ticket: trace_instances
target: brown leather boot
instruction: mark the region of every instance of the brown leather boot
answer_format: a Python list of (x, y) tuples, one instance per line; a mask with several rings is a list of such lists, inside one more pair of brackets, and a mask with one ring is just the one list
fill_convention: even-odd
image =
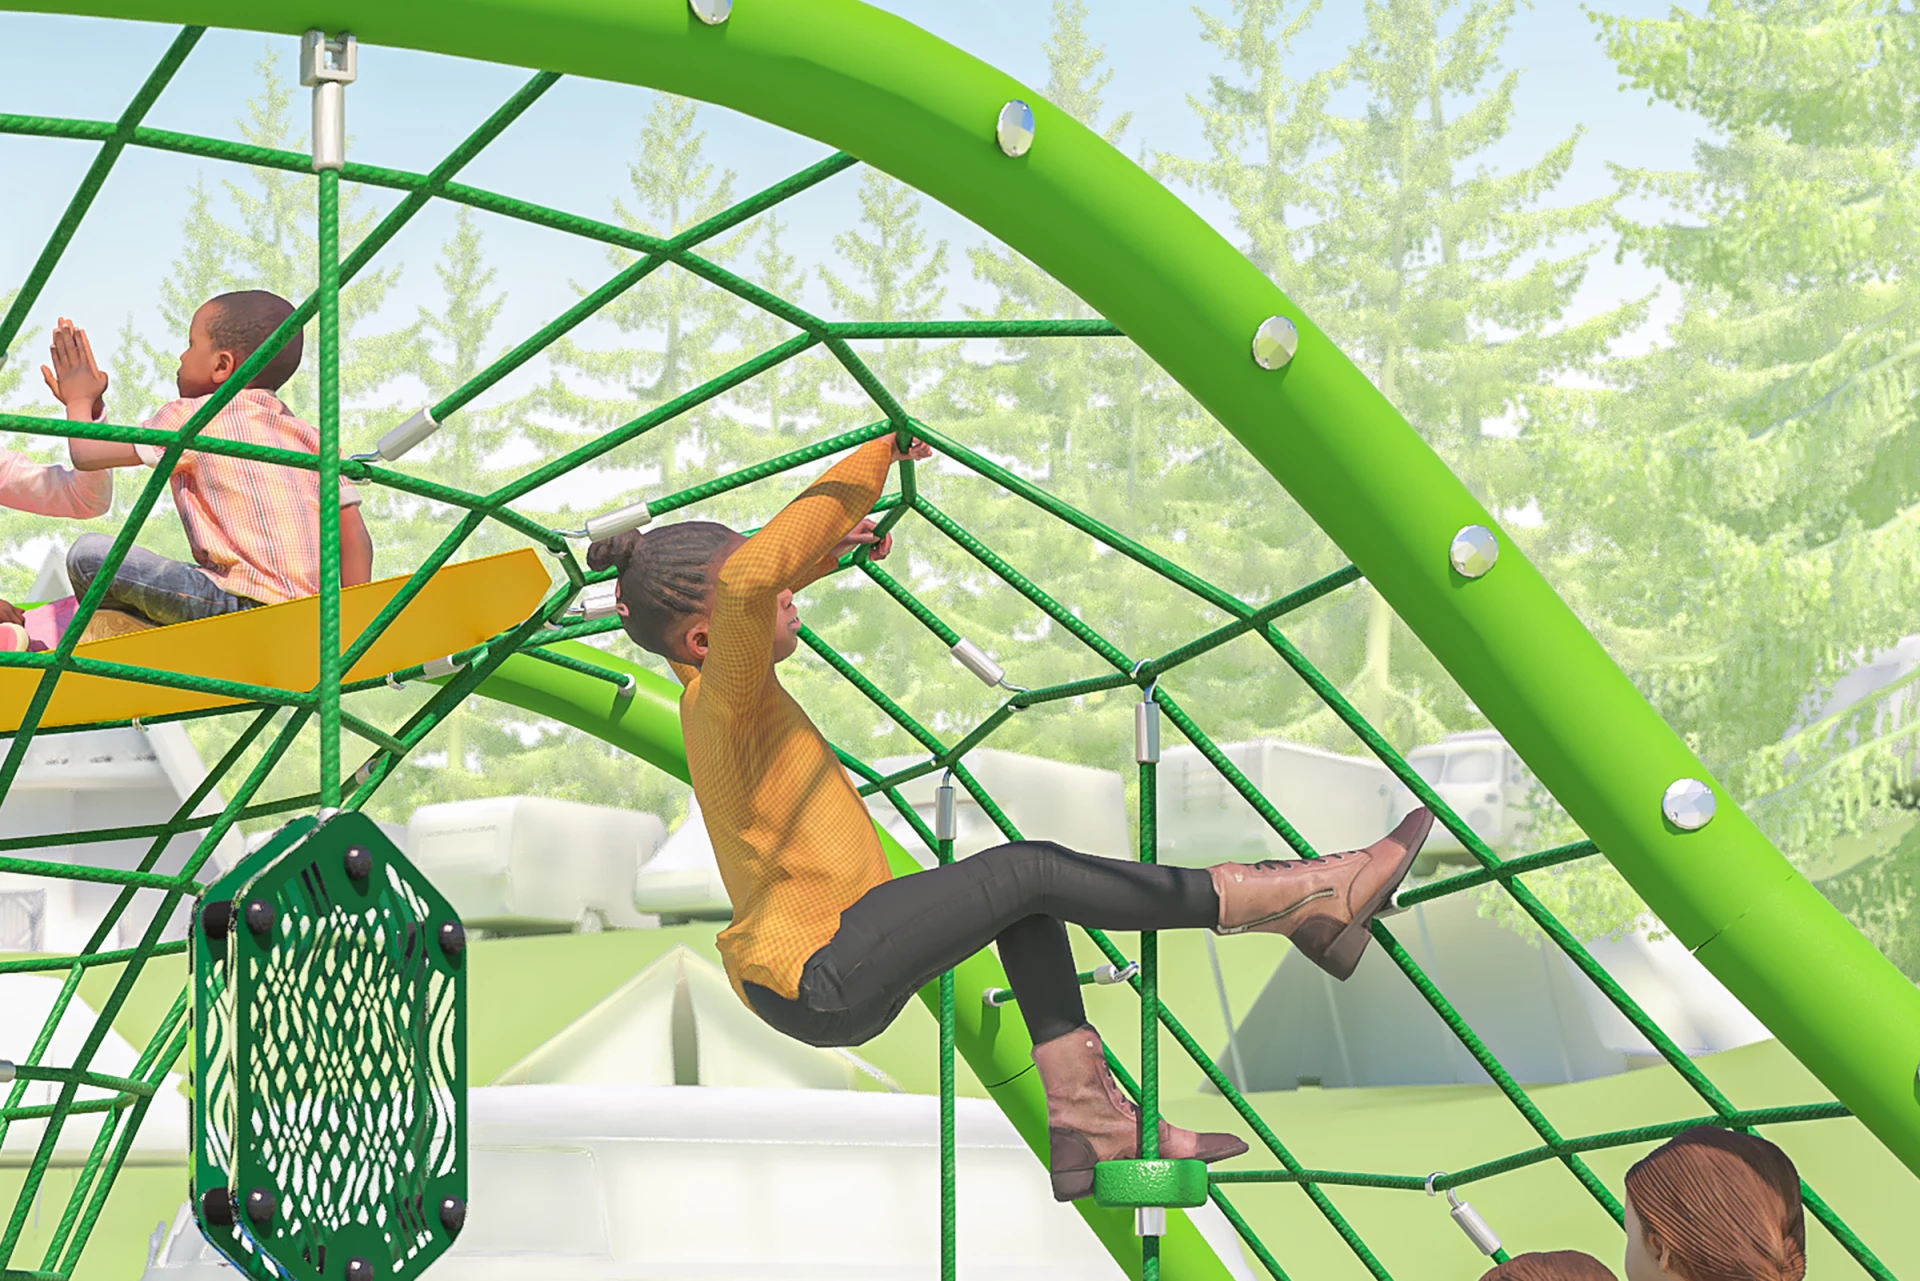
[[(1049, 1133), (1049, 1173), (1055, 1200), (1066, 1202), (1092, 1195), (1095, 1165), (1102, 1160), (1132, 1159), (1138, 1156), (1139, 1111), (1122, 1093), (1107, 1066), (1100, 1038), (1094, 1029), (1084, 1024), (1076, 1030), (1035, 1046), (1032, 1053), (1047, 1093)], [(1211, 1163), (1247, 1152), (1247, 1145), (1236, 1136), (1220, 1133), (1197, 1133), (1172, 1126), (1163, 1120), (1159, 1128), (1159, 1156), (1165, 1159), (1196, 1159)]]
[(1411, 867), (1431, 827), (1433, 815), (1424, 808), (1416, 808), (1385, 838), (1362, 850), (1323, 856), (1319, 859), (1272, 860), (1251, 864), (1226, 863), (1210, 868), (1220, 905), (1217, 934), (1225, 935), (1255, 931), (1279, 933), (1290, 938), (1303, 954), (1337, 979), (1346, 980), (1355, 969), (1369, 941), (1371, 920), (1387, 903)]

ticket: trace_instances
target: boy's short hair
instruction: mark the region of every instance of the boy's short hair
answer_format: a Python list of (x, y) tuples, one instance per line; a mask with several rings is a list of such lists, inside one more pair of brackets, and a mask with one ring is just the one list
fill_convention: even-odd
[[(241, 363), (254, 354), (294, 311), (294, 306), (284, 298), (265, 290), (247, 290), (222, 294), (210, 300), (213, 311), (208, 320), (208, 333), (219, 349), (231, 351)], [(297, 330), (280, 350), (249, 383), (248, 387), (277, 392), (298, 370), (303, 356), (303, 334)]]

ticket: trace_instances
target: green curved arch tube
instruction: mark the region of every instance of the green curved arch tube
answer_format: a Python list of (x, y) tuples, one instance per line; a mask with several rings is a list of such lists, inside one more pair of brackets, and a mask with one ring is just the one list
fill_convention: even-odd
[[(591, 734), (686, 782), (688, 775), (678, 709), (680, 686), (648, 669), (579, 642), (566, 642), (550, 648), (635, 680), (634, 693), (620, 698), (606, 681), (522, 655), (508, 657), (477, 690), (479, 694), (561, 722)], [(1023, 1019), (978, 1000), (955, 1001), (955, 1047), (1034, 1153), (1046, 1160), (1048, 1127), (1045, 1094), (1030, 1057), (1031, 1044)], [(1171, 1209), (1161, 1248), (1162, 1276), (1168, 1281), (1229, 1281), (1229, 1274), (1183, 1210)], [(1073, 1204), (1106, 1248), (1130, 1277), (1140, 1275), (1141, 1252), (1131, 1213), (1082, 1200)], [(989, 949), (955, 967), (956, 990), (975, 993), (1009, 986), (1005, 972)], [(921, 867), (883, 828), (875, 827), (895, 876), (917, 872)], [(921, 990), (921, 999), (939, 1019), (938, 983)]]
[[(321, 20), (364, 41), (642, 85), (721, 104), (850, 152), (975, 221), (1098, 309), (1205, 405), (1295, 497), (1392, 605), (1665, 923), (1909, 1168), (1920, 1174), (1920, 993), (1800, 877), (1722, 791), (1717, 818), (1693, 833), (1666, 824), (1661, 796), (1677, 778), (1710, 779), (1701, 763), (1657, 715), (1517, 548), (1504, 539), (1493, 570), (1470, 581), (1451, 572), (1447, 545), (1463, 525), (1498, 526), (1377, 390), (1299, 310), (1212, 228), (1120, 153), (1021, 83), (901, 20), (848, 0), (741, 0), (724, 26), (702, 26), (682, 0), (334, 0), (319, 8), (256, 0), (0, 0), (0, 7), (295, 33)], [(1298, 353), (1283, 370), (1265, 371), (1250, 359), (1255, 328), (1277, 313), (1299, 326)], [(1016, 96), (1033, 105), (1036, 135), (1030, 152), (1011, 160), (993, 142), (996, 116)], [(370, 52), (362, 76), (379, 74)]]

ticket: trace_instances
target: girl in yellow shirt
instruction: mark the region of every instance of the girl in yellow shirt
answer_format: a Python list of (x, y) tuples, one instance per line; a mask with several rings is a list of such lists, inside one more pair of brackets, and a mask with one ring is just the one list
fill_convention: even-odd
[[(690, 776), (735, 913), (717, 942), (730, 980), (743, 1001), (771, 1027), (821, 1047), (859, 1045), (885, 1028), (921, 986), (990, 943), (996, 943), (1030, 1033), (1049, 1104), (1050, 1176), (1059, 1201), (1091, 1195), (1094, 1164), (1138, 1154), (1138, 1112), (1112, 1081), (1097, 1033), (1087, 1024), (1064, 922), (1123, 931), (1181, 928), (1279, 932), (1336, 978), (1350, 976), (1370, 938), (1368, 924), (1406, 874), (1432, 820), (1422, 809), (1368, 849), (1323, 858), (1185, 869), (1090, 857), (1048, 842), (1015, 842), (903, 878), (892, 879), (867, 809), (823, 736), (778, 681), (775, 668), (798, 647), (794, 593), (832, 570), (841, 553), (866, 543), (877, 560), (891, 549), (868, 519), (894, 461), (931, 456), (925, 443), (904, 454), (885, 436), (845, 457), (749, 540), (719, 523), (689, 522), (619, 535), (589, 548), (590, 568), (617, 568), (618, 613), (633, 642), (668, 659), (685, 686), (681, 710)], [(1192, 1133), (1162, 1122), (1160, 1155), (1214, 1162), (1247, 1150), (1234, 1135)]]

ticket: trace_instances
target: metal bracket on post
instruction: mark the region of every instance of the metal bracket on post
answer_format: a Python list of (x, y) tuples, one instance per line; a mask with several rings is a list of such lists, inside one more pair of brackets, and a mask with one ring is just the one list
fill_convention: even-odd
[(315, 28), (304, 33), (301, 49), (301, 84), (312, 89), (312, 147), (314, 172), (344, 168), (346, 139), (344, 87), (357, 79), (357, 42), (351, 34), (342, 33), (331, 38)]

